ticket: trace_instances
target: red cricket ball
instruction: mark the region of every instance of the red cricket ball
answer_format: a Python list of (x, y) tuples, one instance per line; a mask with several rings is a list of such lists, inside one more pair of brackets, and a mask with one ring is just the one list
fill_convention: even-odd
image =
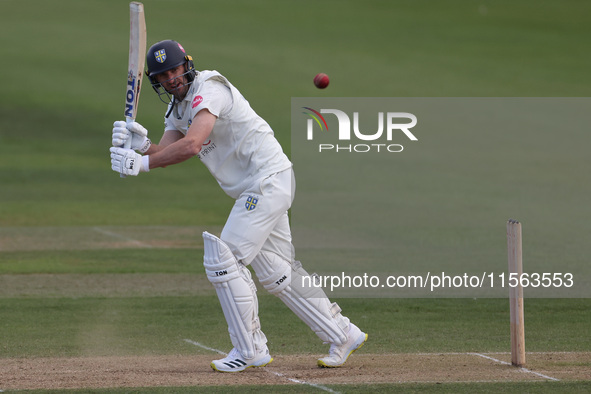
[(326, 88), (329, 84), (329, 78), (327, 74), (324, 73), (320, 73), (316, 75), (314, 79), (314, 83), (317, 88), (322, 89)]

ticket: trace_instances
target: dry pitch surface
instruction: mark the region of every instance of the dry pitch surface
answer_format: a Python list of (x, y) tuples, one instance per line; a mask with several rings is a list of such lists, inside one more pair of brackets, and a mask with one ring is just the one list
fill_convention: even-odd
[(276, 356), (272, 364), (263, 368), (253, 368), (237, 374), (226, 374), (215, 372), (209, 368), (210, 361), (217, 356), (164, 356), (4, 359), (0, 364), (0, 390), (19, 389), (53, 389), (182, 386), (200, 386), (286, 384), (316, 386), (322, 389), (325, 385), (338, 384), (407, 383), (411, 382), (434, 383), (457, 382), (513, 382), (553, 380), (590, 380), (591, 376), (588, 366), (591, 361), (591, 353), (531, 353), (527, 355), (528, 363), (527, 369), (514, 367), (506, 364), (510, 357), (508, 354), (392, 354), (386, 355), (354, 354), (345, 367), (334, 369), (322, 369), (315, 366), (315, 359), (320, 355), (306, 355)]

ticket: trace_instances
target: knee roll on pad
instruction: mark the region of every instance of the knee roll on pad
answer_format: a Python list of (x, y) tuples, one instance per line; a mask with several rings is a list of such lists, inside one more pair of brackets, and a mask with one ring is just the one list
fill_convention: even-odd
[(291, 281), (291, 267), (286, 261), (276, 254), (268, 252), (260, 252), (255, 258), (251, 264), (262, 286), (270, 293), (277, 296), (288, 289)]
[(228, 246), (222, 240), (211, 234), (204, 231), (203, 235), (204, 243), (204, 265), (207, 276), (215, 289), (228, 325), (228, 329), (233, 344), (245, 358), (249, 359), (255, 357), (257, 347), (261, 347), (266, 343), (266, 339), (260, 329), (260, 324), (258, 318), (258, 304), (256, 296), (256, 287), (253, 282), (249, 270), (238, 262)]
[(341, 344), (346, 342), (349, 319), (341, 315), (341, 308), (335, 303), (331, 304), (322, 288), (316, 287), (303, 289), (296, 283), (301, 283), (302, 277), (310, 275), (302, 268), (300, 263), (296, 261), (290, 264), (282, 257), (274, 253), (262, 251), (257, 255), (251, 264), (260, 282), (266, 290), (278, 297), (303, 321), (312, 329), (323, 342)]

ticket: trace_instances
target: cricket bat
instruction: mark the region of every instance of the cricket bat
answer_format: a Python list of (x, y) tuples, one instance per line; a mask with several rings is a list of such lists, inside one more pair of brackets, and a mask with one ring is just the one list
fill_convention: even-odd
[[(130, 34), (129, 47), (128, 70), (125, 107), (124, 113), (127, 124), (135, 121), (137, 114), (140, 91), (144, 70), (146, 54), (146, 45), (147, 35), (143, 3), (138, 2), (130, 2)], [(128, 139), (123, 147), (129, 149), (131, 146), (131, 138)], [(126, 177), (122, 174), (121, 177)]]

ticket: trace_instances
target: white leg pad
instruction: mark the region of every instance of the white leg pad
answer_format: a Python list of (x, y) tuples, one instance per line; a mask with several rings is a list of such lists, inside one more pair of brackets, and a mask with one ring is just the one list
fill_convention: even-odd
[(346, 342), (349, 323), (349, 319), (341, 314), (341, 308), (335, 303), (331, 303), (321, 287), (315, 287), (303, 289), (297, 286), (291, 286), (291, 283), (301, 283), (301, 277), (311, 276), (302, 268), (300, 263), (296, 261), (291, 265), (283, 258), (271, 252), (261, 251), (251, 264), (260, 282), (267, 291), (281, 299), (292, 311), (314, 331), (323, 342), (340, 345)]
[(266, 338), (260, 329), (260, 323), (258, 317), (258, 303), (256, 295), (256, 287), (251, 277), (250, 271), (236, 259), (228, 246), (222, 240), (211, 234), (204, 231), (203, 235), (204, 243), (204, 265), (207, 276), (215, 289), (228, 325), (228, 329), (232, 343), (240, 352), (245, 359), (253, 359), (259, 350), (266, 348)]

